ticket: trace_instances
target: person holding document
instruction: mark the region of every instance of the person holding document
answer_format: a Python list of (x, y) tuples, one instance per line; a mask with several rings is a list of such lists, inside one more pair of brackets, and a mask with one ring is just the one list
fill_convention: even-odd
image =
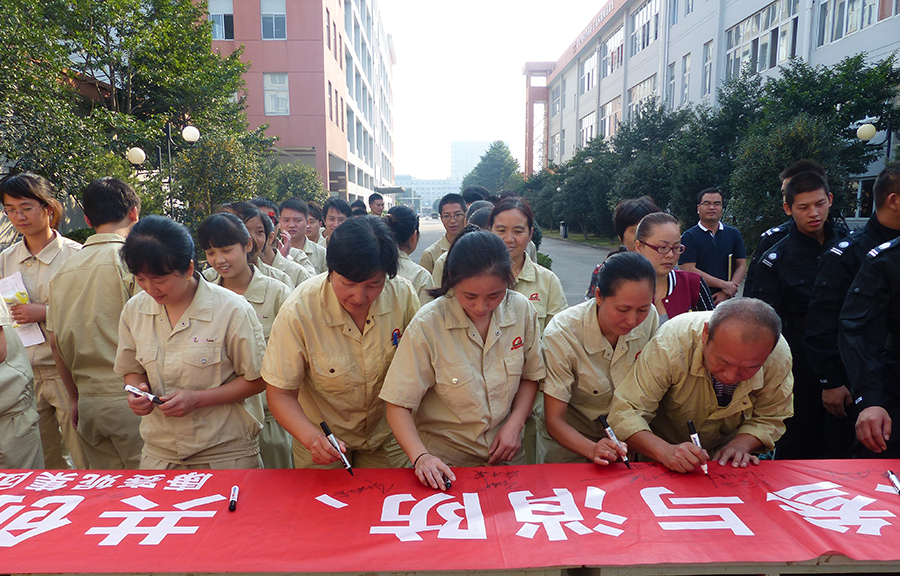
[(524, 428), (537, 392), (537, 382), (547, 375), (540, 352), (540, 329), (538, 316), (526, 297), (512, 290), (514, 280), (508, 248), (498, 236), (473, 226), (465, 229), (454, 241), (448, 253), (441, 286), (431, 292), (435, 299), (423, 307), (410, 324), (387, 374), (380, 397), (387, 402), (387, 419), (397, 440), (413, 464), (417, 477), (424, 485), (445, 490), (455, 477), (450, 467), (526, 463), (522, 445)]

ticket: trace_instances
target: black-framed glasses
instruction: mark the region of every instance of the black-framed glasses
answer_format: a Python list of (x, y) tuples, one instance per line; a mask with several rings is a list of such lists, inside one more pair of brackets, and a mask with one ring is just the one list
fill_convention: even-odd
[(669, 253), (670, 251), (677, 255), (679, 255), (686, 251), (686, 247), (682, 244), (678, 244), (674, 246), (657, 246), (649, 244), (645, 242), (640, 243), (656, 251), (660, 254), (664, 255)]

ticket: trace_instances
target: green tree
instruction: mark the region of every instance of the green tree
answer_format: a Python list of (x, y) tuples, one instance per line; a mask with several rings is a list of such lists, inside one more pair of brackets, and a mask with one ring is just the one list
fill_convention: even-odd
[(483, 186), (493, 193), (502, 191), (512, 176), (518, 172), (519, 165), (504, 142), (495, 140), (481, 157), (479, 162), (468, 175), (464, 177), (461, 187), (463, 189), (472, 185), (479, 185)]
[(563, 219), (570, 223), (577, 223), (586, 240), (591, 233), (605, 235), (614, 235), (609, 200), (613, 187), (613, 176), (615, 172), (616, 156), (612, 153), (603, 138), (593, 138), (586, 147), (580, 149), (567, 164), (563, 183), (554, 199), (556, 210)]
[(317, 203), (321, 206), (327, 199), (328, 195), (316, 169), (300, 162), (295, 162), (287, 164), (277, 164), (271, 170), (270, 179), (272, 183), (268, 191), (267, 196), (277, 203), (292, 197), (298, 198), (308, 202), (312, 201)]

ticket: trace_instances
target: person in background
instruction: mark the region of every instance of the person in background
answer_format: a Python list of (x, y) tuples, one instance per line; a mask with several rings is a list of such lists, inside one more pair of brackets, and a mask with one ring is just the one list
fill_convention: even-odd
[(434, 287), (431, 275), (423, 268), (412, 261), (409, 255), (415, 251), (420, 237), (419, 228), (419, 217), (413, 210), (405, 206), (393, 206), (383, 218), (396, 240), (399, 250), (398, 275), (410, 281), (416, 289), (420, 306), (432, 301), (428, 291)]
[(259, 372), (265, 347), (262, 327), (251, 305), (242, 297), (222, 287), (205, 281), (196, 273), (193, 260), (194, 244), (185, 227), (165, 217), (147, 216), (134, 226), (122, 250), (123, 259), (142, 291), (127, 302), (121, 316), (115, 371), (124, 377), (125, 383), (156, 395), (164, 402), (157, 405), (144, 396), (128, 394), (128, 405), (142, 420), (140, 428), (144, 444), (141, 461), (141, 469), (229, 469), (261, 467), (258, 437), (265, 421), (259, 393), (266, 387)]
[(618, 447), (606, 436), (605, 429), (598, 421), (599, 416), (607, 416), (616, 386), (628, 374), (644, 346), (650, 341), (658, 326), (658, 317), (652, 302), (657, 274), (649, 261), (639, 254), (626, 252), (607, 259), (600, 271), (595, 300), (573, 306), (555, 316), (544, 331), (542, 346), (548, 377), (540, 384), (543, 395), (543, 416), (536, 411), (537, 432), (537, 461), (541, 463), (590, 462), (605, 465), (626, 455), (627, 446)]
[(476, 201), (487, 201), (490, 192), (483, 186), (477, 185), (470, 185), (463, 190), (461, 194), (465, 202), (465, 211)]
[(433, 273), (434, 263), (441, 255), (449, 250), (450, 245), (465, 225), (466, 202), (462, 196), (453, 192), (442, 197), (439, 203), (439, 211), (441, 222), (445, 230), (445, 234), (440, 239), (424, 250), (423, 254), (420, 260), (420, 265), (430, 273)]
[(530, 414), (538, 383), (546, 374), (540, 351), (540, 335), (537, 315), (524, 296), (510, 289), (513, 281), (509, 250), (495, 234), (470, 227), (455, 239), (448, 256), (441, 287), (432, 291), (435, 300), (423, 307), (411, 322), (385, 378), (385, 384), (380, 396), (387, 404), (387, 419), (395, 436), (412, 463), (417, 477), (424, 486), (446, 490), (445, 479), (456, 480), (451, 466), (476, 466), (526, 463), (522, 442), (525, 420)]
[(352, 209), (348, 203), (339, 197), (334, 196), (327, 199), (322, 208), (324, 227), (324, 239), (320, 239), (319, 244), (327, 247), (331, 235), (337, 227), (347, 220), (353, 217)]
[(832, 198), (826, 180), (816, 172), (806, 172), (793, 176), (785, 188), (784, 211), (795, 221), (792, 230), (779, 242), (763, 255), (755, 277), (752, 296), (768, 303), (777, 311), (782, 321), (784, 336), (790, 346), (793, 357), (794, 395), (794, 415), (787, 423), (787, 429), (777, 446), (775, 457), (779, 459), (817, 459), (849, 457), (849, 445), (844, 446), (845, 454), (841, 455), (839, 437), (848, 435), (839, 432), (840, 420), (825, 411), (821, 398), (821, 388), (810, 365), (803, 341), (810, 311), (808, 306), (812, 297), (819, 260), (840, 239), (828, 219)]
[[(252, 264), (255, 245), (249, 233), (240, 218), (230, 213), (217, 213), (202, 222), (197, 231), (198, 242), (209, 263), (218, 274), (216, 284), (244, 297), (252, 307), (262, 327), (264, 340), (268, 340), (274, 320), (290, 293), (290, 289), (281, 282), (262, 274)], [(290, 435), (280, 427), (268, 409), (265, 396), (261, 395), (265, 417), (264, 426), (259, 438), (261, 456), (265, 468), (292, 468)]]
[[(627, 441), (630, 448), (676, 472), (687, 473), (707, 462), (711, 453), (721, 466), (745, 467), (759, 462), (756, 453), (770, 451), (785, 429), (785, 420), (791, 415), (792, 396), (791, 351), (781, 333), (780, 317), (768, 304), (752, 298), (735, 298), (718, 305), (714, 311), (682, 314), (663, 325), (638, 357), (634, 367), (616, 388), (608, 420), (619, 439)], [(689, 436), (688, 420), (694, 422), (703, 449), (694, 445)]]
[(293, 456), (295, 468), (341, 468), (340, 455), (324, 436), (319, 422), (327, 422), (354, 467), (401, 467), (407, 460), (397, 446), (384, 419), (384, 402), (378, 398), (385, 374), (409, 322), (420, 307), (414, 289), (406, 279), (396, 277), (398, 257), (396, 244), (384, 222), (379, 217), (367, 216), (349, 220), (334, 230), (327, 251), (328, 273), (314, 277), (292, 293), (276, 319), (261, 371), (266, 382), (269, 406), (278, 421), (294, 438)]
[[(486, 201), (476, 201), (469, 206), (466, 216), (466, 225), (473, 225), (486, 230), (490, 229), (488, 224), (491, 212), (493, 211), (494, 205)], [(442, 281), (444, 265), (447, 257), (447, 251), (438, 257), (435, 261), (433, 270), (431, 274), (432, 284), (437, 287)], [(534, 243), (529, 243), (530, 247)]]
[(823, 406), (838, 422), (834, 430), (829, 430), (830, 437), (835, 440), (839, 454), (850, 458), (856, 436), (854, 425), (858, 414), (850, 391), (849, 376), (840, 356), (838, 342), (841, 309), (847, 297), (850, 287), (869, 251), (900, 236), (900, 162), (885, 168), (876, 179), (873, 189), (873, 201), (875, 210), (863, 228), (850, 233), (824, 253), (818, 268), (810, 302), (803, 342), (809, 359), (809, 367), (818, 380)]
[(92, 181), (83, 191), (82, 202), (86, 224), (97, 232), (88, 238), (82, 249), (65, 261), (50, 281), (50, 301), (47, 317), (47, 327), (57, 369), (72, 399), (72, 413), (76, 419), (75, 424), (88, 467), (98, 470), (139, 469), (143, 442), (139, 430), (140, 420), (123, 401), (122, 378), (114, 372), (118, 335), (119, 318), (126, 302), (140, 289), (121, 258), (120, 252), (132, 228), (139, 219), (140, 199), (129, 185), (118, 179), (107, 177)]
[(539, 319), (540, 333), (553, 316), (566, 308), (567, 303), (561, 283), (556, 275), (548, 269), (534, 263), (526, 256), (525, 251), (533, 233), (533, 211), (522, 199), (508, 199), (499, 203), (492, 212), (488, 222), (490, 230), (501, 238), (509, 251), (514, 279), (513, 289), (526, 297), (534, 307)]
[(33, 385), (33, 374), (26, 350), (14, 327), (5, 303), (0, 301), (0, 469), (8, 470), (19, 469), (43, 469), (44, 465), (39, 426), (39, 418), (36, 407)]
[[(275, 279), (287, 285), (289, 289), (293, 289), (297, 283), (301, 283), (312, 275), (305, 268), (277, 254), (272, 255), (272, 265), (267, 264), (262, 255), (265, 245), (258, 245), (254, 239), (254, 249), (251, 255), (251, 262), (262, 274)], [(253, 203), (242, 201), (224, 205), (219, 211), (234, 214), (244, 222), (248, 230), (253, 230), (251, 238), (258, 238), (261, 229), (265, 235), (268, 223), (264, 221), (268, 219)], [(208, 268), (202, 271), (204, 276), (208, 281), (214, 282), (217, 280), (217, 272), (212, 268)]]
[(680, 227), (677, 220), (669, 214), (662, 212), (646, 215), (640, 222), (635, 237), (635, 251), (650, 260), (657, 273), (654, 301), (660, 324), (680, 314), (690, 311), (707, 311), (715, 308), (708, 286), (698, 273), (676, 270), (678, 256), (686, 249), (681, 243)]
[(0, 252), (0, 277), (7, 277), (20, 271), (30, 303), (9, 305), (10, 316), (15, 324), (27, 324), (36, 323), (44, 334), (45, 342), (26, 347), (33, 370), (36, 404), (40, 419), (41, 437), (45, 466), (50, 469), (68, 469), (70, 465), (66, 458), (66, 450), (76, 468), (85, 468), (87, 464), (73, 421), (69, 394), (56, 368), (51, 347), (45, 326), (49, 296), (49, 281), (66, 260), (81, 249), (81, 245), (61, 235), (57, 230), (62, 214), (62, 206), (54, 195), (50, 183), (41, 176), (26, 172), (5, 177), (0, 183), (0, 188), (5, 214), (22, 239)]
[[(634, 245), (637, 226), (643, 217), (650, 213), (661, 212), (660, 208), (656, 205), (652, 197), (646, 195), (638, 198), (624, 200), (618, 203), (614, 211), (613, 220), (616, 233), (620, 240), (621, 244), (619, 248), (609, 254), (607, 258), (615, 254), (627, 251), (634, 251)], [(585, 300), (594, 300), (596, 284), (599, 271), (603, 263), (601, 262), (594, 268), (588, 290), (585, 295)]]
[(368, 215), (368, 213), (365, 202), (361, 200), (356, 200), (350, 205), (352, 214), (352, 217), (356, 217)]
[(745, 247), (739, 231), (723, 224), (721, 220), (724, 209), (724, 196), (719, 188), (707, 188), (698, 195), (697, 209), (700, 220), (697, 225), (683, 232), (681, 242), (686, 247), (679, 260), (682, 270), (698, 273), (711, 289), (714, 303), (718, 304), (729, 298), (735, 297), (746, 272), (747, 264)]
[(309, 217), (309, 208), (306, 202), (297, 198), (291, 198), (281, 203), (279, 207), (280, 211), (279, 225), (282, 231), (287, 233), (290, 237), (287, 256), (292, 260), (304, 266), (313, 275), (320, 274), (326, 270), (325, 257), (325, 248), (309, 240), (306, 235)]
[(307, 231), (306, 233), (308, 240), (320, 245), (324, 246), (323, 236), (320, 232), (324, 224), (322, 211), (320, 206), (313, 202), (308, 202), (309, 216), (307, 220)]
[(371, 214), (377, 216), (381, 217), (384, 210), (385, 205), (384, 201), (383, 196), (376, 192), (373, 193), (368, 196), (368, 203)]

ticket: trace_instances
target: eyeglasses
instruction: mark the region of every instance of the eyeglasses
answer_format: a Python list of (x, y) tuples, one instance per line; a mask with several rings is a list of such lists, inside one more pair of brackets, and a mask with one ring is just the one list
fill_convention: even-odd
[(655, 250), (662, 255), (668, 254), (670, 251), (677, 255), (679, 255), (686, 251), (686, 247), (680, 243), (674, 246), (657, 246), (649, 244), (645, 242), (641, 242), (643, 245)]
[(699, 205), (705, 208), (712, 206), (719, 208), (723, 206), (723, 202), (719, 201), (713, 201), (715, 202), (708, 201), (704, 201), (699, 203)]
[(465, 218), (465, 214), (461, 212), (450, 214), (443, 214), (440, 216), (441, 220), (446, 220), (444, 221), (453, 220), (461, 220)]
[(15, 215), (28, 216), (39, 207), (33, 206), (26, 205), (19, 209), (7, 208), (3, 209), (3, 213), (8, 217)]

